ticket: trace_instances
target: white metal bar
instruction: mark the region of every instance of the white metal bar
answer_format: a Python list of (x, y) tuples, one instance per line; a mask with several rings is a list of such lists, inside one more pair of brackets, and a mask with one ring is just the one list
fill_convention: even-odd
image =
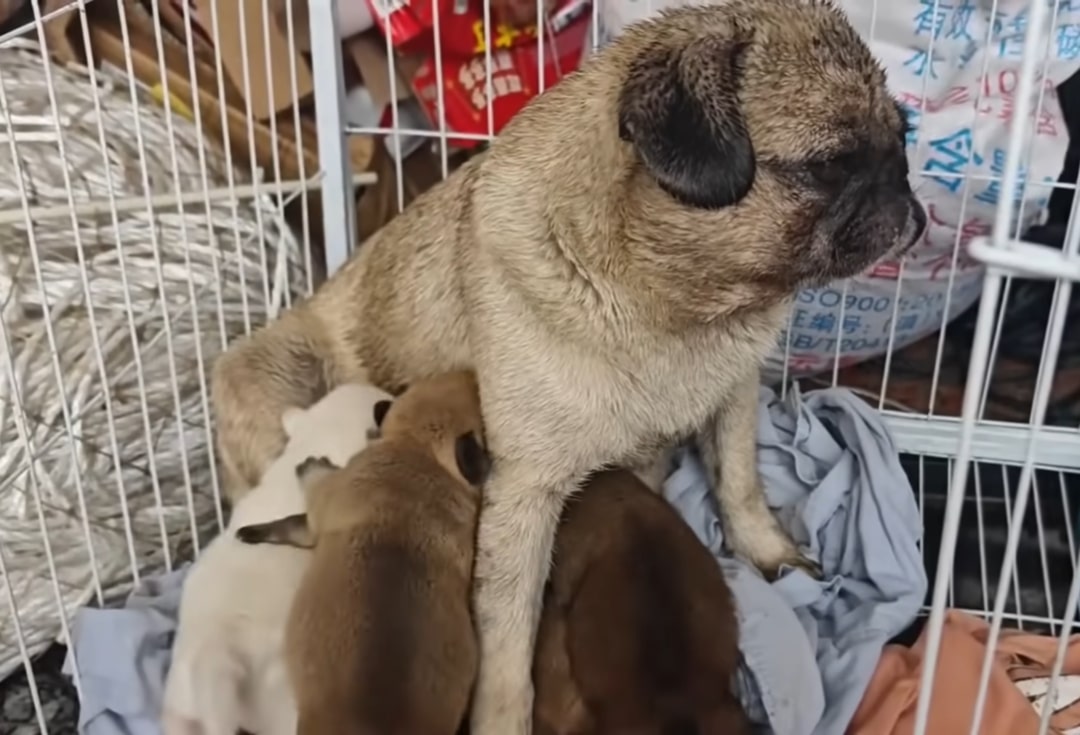
[[(226, 178), (229, 191), (235, 191), (236, 168), (233, 163), (231, 134), (228, 118), (228, 105), (225, 93), (225, 76), (222, 53), (215, 53), (215, 74), (217, 81), (217, 102), (220, 117), (219, 124), (222, 131)], [(245, 334), (251, 334), (250, 309), (239, 227), (238, 200), (229, 198), (231, 214), (233, 219), (233, 241), (244, 319)], [(217, 0), (210, 0), (211, 28), (212, 41), (214, 49), (221, 49), (221, 43)], [(185, 10), (190, 20), (190, 10)], [(222, 344), (223, 349), (228, 345)]]
[[(443, 57), (441, 45), (441, 2), (432, 2), (435, 70), (436, 79), (440, 81), (436, 85), (436, 96), (441, 172), (442, 179), (445, 180), (449, 176), (448, 155), (448, 142), (445, 103), (445, 85), (441, 83), (444, 72)], [(397, 81), (392, 79), (391, 84)]]
[(0, 544), (0, 579), (6, 592), (10, 614), (10, 619), (25, 674), (32, 703), (40, 731), (44, 735), (48, 735), (49, 731), (32, 665), (32, 660), (27, 645), (21, 622), (21, 616), (12, 585), (5, 559), (5, 552), (2, 544)]
[[(882, 419), (890, 429), (899, 452), (941, 457), (957, 456), (965, 424), (960, 419), (940, 416), (930, 417), (915, 415), (907, 415), (886, 411)], [(1031, 430), (1027, 424), (1012, 424), (984, 420), (975, 422), (971, 428), (971, 458), (978, 461), (1018, 465), (1023, 464), (1026, 454), (1026, 446)], [(1039, 441), (1035, 448), (1035, 463), (1041, 467), (1074, 471), (1080, 469), (1080, 433), (1070, 428), (1042, 427), (1039, 436)]]
[[(265, 82), (269, 107), (272, 112), (269, 118), (270, 136), (273, 141), (279, 141), (277, 116), (278, 102), (275, 98), (273, 61), (270, 49), (270, 28), (273, 21), (268, 0), (262, 0), (261, 5), (265, 71)], [(273, 145), (271, 149), (271, 165), (273, 176), (273, 183), (279, 187), (276, 197), (278, 219), (282, 218), (285, 206), (284, 200), (280, 188), (282, 181), (280, 145)], [(282, 284), (275, 278), (275, 286), (280, 288), (286, 310), (291, 307), (291, 296), (288, 282), (288, 254), (280, 250), (274, 253), (277, 262), (275, 273), (284, 274), (286, 283)], [(288, 36), (289, 58), (296, 58), (295, 38)], [(295, 108), (299, 101), (293, 100), (291, 106)], [(275, 297), (274, 304), (279, 303)], [(291, 0), (284, 0), (289, 4)]]
[[(214, 203), (224, 201), (250, 199), (263, 194), (294, 194), (309, 189), (323, 188), (322, 176), (316, 176), (306, 181), (295, 180), (274, 184), (263, 184), (258, 187), (258, 194), (254, 185), (212, 187), (205, 192), (193, 191), (176, 194), (161, 194), (148, 197), (136, 196), (114, 199), (115, 203), (94, 201), (77, 203), (72, 207), (60, 205), (30, 207), (29, 212), (31, 219), (36, 222), (45, 219), (71, 217), (73, 211), (76, 217), (90, 217), (115, 212), (132, 212), (145, 209), (148, 201), (155, 211), (174, 209), (179, 205), (199, 205), (208, 202)], [(21, 209), (0, 210), (0, 226), (23, 222), (23, 213)], [(360, 173), (351, 177), (352, 184), (359, 186), (367, 186), (376, 182), (377, 176), (373, 173)]]
[[(493, 73), (492, 52), (492, 40), (493, 32), (491, 8), (490, 0), (483, 0), (483, 18), (485, 73), (485, 87), (487, 130), (489, 136), (495, 136), (493, 109), (493, 100), (494, 92), (492, 80)], [(437, 83), (442, 84), (441, 79)]]
[(993, 244), (989, 238), (977, 237), (972, 240), (969, 249), (971, 255), (989, 266), (1002, 270), (1005, 274), (1028, 278), (1080, 280), (1080, 261), (1062, 251), (1042, 245), (1029, 243), (1015, 239), (1007, 239), (1000, 245)]
[(307, 178), (304, 139), (301, 122), (298, 86), (297, 53), (295, 46), (296, 30), (294, 20), (294, 0), (286, 0), (286, 34), (289, 39), (290, 50), (289, 61), (290, 93), (293, 101), (292, 110), (299, 179), (304, 184), (301, 193), (301, 238), (304, 251), (305, 285), (306, 289), (305, 294), (310, 295), (314, 290), (314, 270), (312, 260), (312, 247), (310, 223), (310, 198), (308, 194), (311, 187), (307, 187)]
[(309, 0), (313, 76), (318, 134), (318, 155), (323, 178), (322, 202), (324, 245), (327, 275), (331, 274), (346, 262), (353, 247), (356, 234), (355, 198), (350, 175), (351, 164), (345, 138), (346, 124), (344, 102), (345, 98), (342, 55), (338, 33), (337, 0)]
[[(398, 214), (404, 209), (404, 177), (401, 142), (402, 130), (400, 119), (400, 102), (397, 92), (396, 52), (392, 44), (391, 33), (384, 35), (387, 62), (387, 80), (390, 96), (391, 118), (391, 130), (389, 134), (393, 149), (392, 157), (395, 169), (395, 189)], [(442, 80), (437, 78), (437, 86), (442, 86)], [(440, 43), (436, 37), (436, 44)]]
[[(250, 176), (258, 197), (262, 189), (264, 173), (259, 165), (254, 128), (255, 124), (255, 115), (252, 103), (251, 60), (247, 37), (248, 26), (246, 18), (247, 3), (239, 3), (239, 44), (241, 52), (241, 73), (248, 143), (248, 156), (250, 164)], [(267, 314), (273, 314), (275, 309), (271, 295), (271, 289), (266, 242), (260, 242), (259, 249), (264, 301)], [(262, 206), (254, 208), (257, 227), (260, 232), (265, 231)], [(270, 74), (270, 69), (264, 69), (265, 74)]]
[[(1035, 516), (1041, 572), (1046, 609), (1048, 614), (1053, 615), (1055, 610), (1050, 570), (1047, 553), (1047, 536), (1043, 520), (1042, 497), (1039, 487), (1038, 474), (1032, 476), (1033, 498), (1033, 507)], [(1052, 636), (1056, 632), (1057, 624), (1052, 624), (1050, 632)], [(1015, 577), (1019, 580), (1019, 571)]]
[[(431, 139), (438, 139), (444, 134), (439, 131), (433, 131), (419, 128), (359, 126), (348, 124), (344, 128), (347, 134), (354, 135), (374, 135), (379, 136), (392, 135), (396, 132), (402, 135)], [(494, 136), (482, 133), (470, 133), (462, 131), (454, 131), (451, 137), (458, 140), (483, 142), (492, 140)]]
[[(1007, 538), (1014, 534), (1019, 535), (1026, 512), (1026, 508), (1021, 511), (1014, 508), (1013, 497), (1020, 498), (1019, 488), (1014, 496), (1009, 476), (1008, 468), (1004, 465), (1000, 465), (998, 469), (1001, 476)], [(1016, 627), (1023, 629), (1023, 610), (1019, 584), (1018, 575), (1012, 575), (1011, 586), (1011, 592), (1017, 614), (1020, 618)], [(1002, 583), (999, 577), (999, 587), (996, 591), (995, 600), (999, 596), (1007, 603), (1009, 596), (1010, 583)], [(975, 475), (979, 473), (978, 462), (976, 468)], [(950, 599), (950, 607), (954, 606), (954, 601)], [(955, 576), (951, 579), (955, 584)], [(971, 734), (977, 732), (977, 727)], [(1007, 550), (1004, 556), (1008, 556)], [(988, 610), (994, 609), (989, 606)]]

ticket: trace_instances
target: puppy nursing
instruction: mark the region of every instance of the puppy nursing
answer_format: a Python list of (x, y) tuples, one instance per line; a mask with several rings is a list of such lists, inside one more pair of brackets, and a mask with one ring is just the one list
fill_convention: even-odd
[(478, 649), (469, 605), (480, 486), (488, 469), (477, 390), (473, 374), (460, 371), (413, 384), (382, 416), (381, 437), (342, 467), (314, 456), (296, 468), (308, 498), (307, 512), (240, 529), (238, 536), (249, 544), (288, 544), (313, 549), (313, 560), (301, 584), (286, 627), (287, 663), (299, 710), (297, 735), (455, 735), (466, 714), (478, 663)]
[(749, 726), (731, 686), (738, 661), (738, 629), (732, 597), (718, 564), (674, 510), (627, 471), (597, 473), (579, 496), (569, 501), (556, 537), (554, 558), (538, 634), (533, 674), (535, 693), (533, 733), (542, 735), (743, 735)]
[(292, 735), (295, 731), (296, 709), (286, 675), (283, 653), (284, 628), (290, 606), (309, 561), (310, 553), (295, 549), (250, 546), (235, 538), (238, 527), (302, 511), (305, 503), (295, 476), (296, 464), (315, 452), (343, 463), (367, 444), (369, 431), (374, 430), (373, 407), (390, 396), (373, 386), (349, 384), (336, 388), (308, 410), (290, 408), (279, 418), (288, 441), (283, 452), (270, 466), (255, 489), (235, 504), (228, 528), (208, 545), (186, 580), (181, 599), (178, 630), (164, 696), (163, 728), (165, 735), (235, 735), (239, 728), (260, 735)]

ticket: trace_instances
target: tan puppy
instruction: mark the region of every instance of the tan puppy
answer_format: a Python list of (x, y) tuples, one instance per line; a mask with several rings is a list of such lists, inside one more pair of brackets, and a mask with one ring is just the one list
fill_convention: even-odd
[(738, 628), (733, 600), (719, 565), (670, 505), (627, 471), (602, 472), (586, 484), (582, 496), (569, 501), (556, 537), (554, 559), (539, 629), (533, 677), (536, 690), (533, 732), (539, 735), (739, 735), (748, 732), (748, 721), (731, 689), (738, 662)]
[(315, 550), (293, 605), (286, 628), (286, 660), (298, 708), (297, 735), (454, 735), (464, 718), (476, 675), (479, 653), (469, 604), (480, 485), (488, 469), (475, 377), (470, 373), (455, 373), (416, 383), (388, 408), (381, 426), (382, 437), (340, 469), (324, 458), (306, 460), (296, 471), (309, 494), (307, 513), (238, 529), (237, 537), (247, 543), (281, 543)]
[(275, 418), (286, 405), (308, 405), (332, 385), (365, 377), (389, 390), (446, 370), (469, 366), (477, 371), (494, 471), (487, 485), (478, 536), (475, 603), (482, 653), (471, 735), (521, 735), (530, 731), (532, 648), (555, 527), (564, 501), (598, 467), (647, 465), (657, 449), (696, 434), (716, 488), (730, 548), (771, 575), (784, 563), (810, 567), (768, 509), (754, 463), (759, 362), (775, 345), (793, 293), (801, 286), (856, 274), (887, 252), (911, 246), (925, 227), (926, 215), (909, 189), (902, 111), (888, 93), (884, 72), (841, 13), (824, 0), (729, 0), (717, 4), (674, 10), (632, 27), (572, 75), (537, 98), (508, 124), (487, 155), (472, 160), (375, 235), (315, 295), (248, 339), (236, 342), (215, 366), (214, 398), (222, 460), (236, 498), (281, 447)]

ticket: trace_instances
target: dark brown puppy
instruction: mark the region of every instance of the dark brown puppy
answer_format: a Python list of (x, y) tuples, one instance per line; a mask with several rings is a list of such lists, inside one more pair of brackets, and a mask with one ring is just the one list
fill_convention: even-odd
[(595, 476), (580, 495), (569, 501), (556, 537), (555, 558), (539, 628), (533, 674), (535, 693), (533, 735), (739, 735), (748, 732), (748, 721), (731, 688), (738, 661), (738, 628), (732, 596), (717, 562), (670, 505), (628, 471), (608, 471)]
[(376, 404), (376, 421), (381, 424), (381, 437), (339, 469), (323, 458), (308, 460), (296, 469), (307, 493), (307, 513), (239, 529), (236, 536), (247, 543), (279, 543), (314, 548), (311, 564), (293, 604), (286, 630), (286, 658), (298, 708), (298, 735), (454, 735), (466, 714), (478, 664), (478, 648), (469, 604), (481, 484), (488, 470), (476, 382), (472, 372), (457, 372), (418, 382), (391, 404)]

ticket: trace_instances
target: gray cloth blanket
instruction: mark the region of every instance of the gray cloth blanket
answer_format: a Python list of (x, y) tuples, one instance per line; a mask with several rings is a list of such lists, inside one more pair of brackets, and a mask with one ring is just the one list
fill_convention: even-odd
[(723, 566), (738, 606), (743, 669), (737, 684), (751, 719), (779, 735), (842, 735), (855, 712), (886, 642), (913, 622), (926, 596), (927, 580), (919, 549), (921, 521), (911, 486), (900, 465), (898, 453), (880, 415), (847, 389), (828, 389), (802, 395), (795, 389), (782, 401), (768, 388), (761, 388), (757, 441), (759, 468), (771, 506), (786, 529), (825, 572), (821, 582), (794, 568), (770, 585), (751, 566), (727, 554), (706, 475), (695, 453), (683, 450), (663, 492)]
[(121, 608), (109, 609), (83, 608), (76, 613), (70, 630), (73, 642), (64, 665), (64, 672), (70, 675), (77, 661), (81, 686), (78, 732), (82, 735), (161, 735), (160, 719), (165, 685), (178, 618), (182, 586), (191, 565), (186, 565), (172, 572), (142, 579)]

